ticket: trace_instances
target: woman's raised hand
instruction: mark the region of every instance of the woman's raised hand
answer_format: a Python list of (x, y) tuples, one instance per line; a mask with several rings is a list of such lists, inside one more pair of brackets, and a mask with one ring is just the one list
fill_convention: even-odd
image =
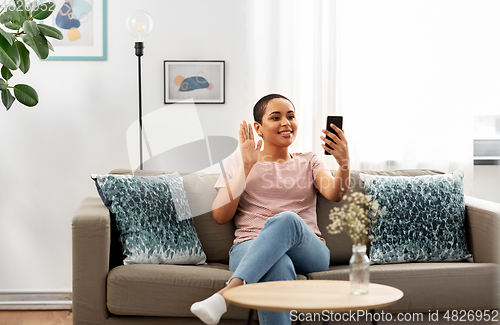
[(239, 136), (240, 140), (240, 149), (245, 170), (247, 176), (253, 166), (258, 160), (262, 145), (262, 140), (258, 141), (257, 146), (255, 143), (252, 125), (247, 123), (248, 122), (244, 121), (240, 124)]

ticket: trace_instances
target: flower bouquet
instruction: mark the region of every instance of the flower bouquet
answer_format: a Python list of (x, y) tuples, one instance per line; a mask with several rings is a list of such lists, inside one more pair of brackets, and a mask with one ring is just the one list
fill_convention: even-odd
[(363, 294), (368, 292), (369, 286), (369, 271), (370, 261), (366, 254), (366, 245), (373, 239), (373, 231), (377, 221), (378, 217), (386, 213), (386, 207), (380, 208), (377, 200), (372, 201), (372, 197), (359, 192), (355, 192), (348, 196), (342, 198), (348, 202), (341, 207), (335, 207), (330, 213), (331, 224), (327, 226), (328, 233), (337, 234), (347, 228), (347, 233), (351, 239), (352, 243), (352, 255), (350, 261), (350, 281), (351, 293), (356, 294)]

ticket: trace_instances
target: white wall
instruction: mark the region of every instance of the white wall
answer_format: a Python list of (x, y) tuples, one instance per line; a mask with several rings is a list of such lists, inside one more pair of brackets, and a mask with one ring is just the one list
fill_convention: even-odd
[[(125, 20), (129, 14), (138, 9), (148, 11), (154, 20), (154, 30), (146, 40), (143, 61), (143, 107), (145, 115), (163, 106), (163, 60), (226, 60), (226, 103), (218, 105), (197, 105), (200, 118), (203, 122), (205, 135), (237, 135), (237, 122), (248, 115), (249, 108), (245, 106), (245, 85), (246, 51), (245, 1), (217, 0), (206, 1), (202, 0), (108, 0), (108, 61), (40, 61), (32, 53), (32, 68), (25, 77), (17, 72), (11, 82), (31, 84), (40, 94), (40, 103), (34, 108), (27, 108), (16, 102), (8, 112), (0, 107), (0, 290), (34, 289), (39, 290), (71, 290), (71, 218), (84, 197), (97, 195), (90, 173), (106, 173), (112, 169), (129, 167), (124, 131), (138, 118), (137, 64), (133, 40), (125, 28)], [(189, 127), (190, 121), (178, 121)]]

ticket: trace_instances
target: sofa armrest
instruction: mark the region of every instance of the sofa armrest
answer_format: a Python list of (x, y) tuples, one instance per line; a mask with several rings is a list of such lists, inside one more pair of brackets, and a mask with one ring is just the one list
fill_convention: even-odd
[(465, 196), (466, 210), (466, 226), (469, 248), (474, 257), (474, 261), (478, 263), (496, 263), (500, 264), (500, 242), (499, 238), (500, 228), (500, 204), (475, 198), (469, 196)]
[(109, 270), (110, 238), (110, 216), (109, 211), (99, 198), (89, 197), (83, 200), (76, 212), (72, 221), (72, 241), (73, 287), (73, 311), (74, 325), (104, 324), (104, 322), (109, 316), (106, 304), (106, 283)]

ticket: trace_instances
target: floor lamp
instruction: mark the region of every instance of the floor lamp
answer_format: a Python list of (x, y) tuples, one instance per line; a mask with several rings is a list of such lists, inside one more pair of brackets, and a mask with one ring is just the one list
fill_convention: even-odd
[(141, 76), (141, 57), (143, 56), (144, 42), (145, 38), (152, 30), (153, 26), (153, 22), (151, 16), (147, 13), (143, 11), (135, 11), (128, 17), (126, 22), (127, 28), (130, 34), (134, 37), (135, 43), (135, 54), (138, 58), (138, 75), (139, 97), (139, 139), (140, 161), (140, 169), (143, 170), (143, 161), (142, 138), (143, 134), (142, 121), (142, 99)]

